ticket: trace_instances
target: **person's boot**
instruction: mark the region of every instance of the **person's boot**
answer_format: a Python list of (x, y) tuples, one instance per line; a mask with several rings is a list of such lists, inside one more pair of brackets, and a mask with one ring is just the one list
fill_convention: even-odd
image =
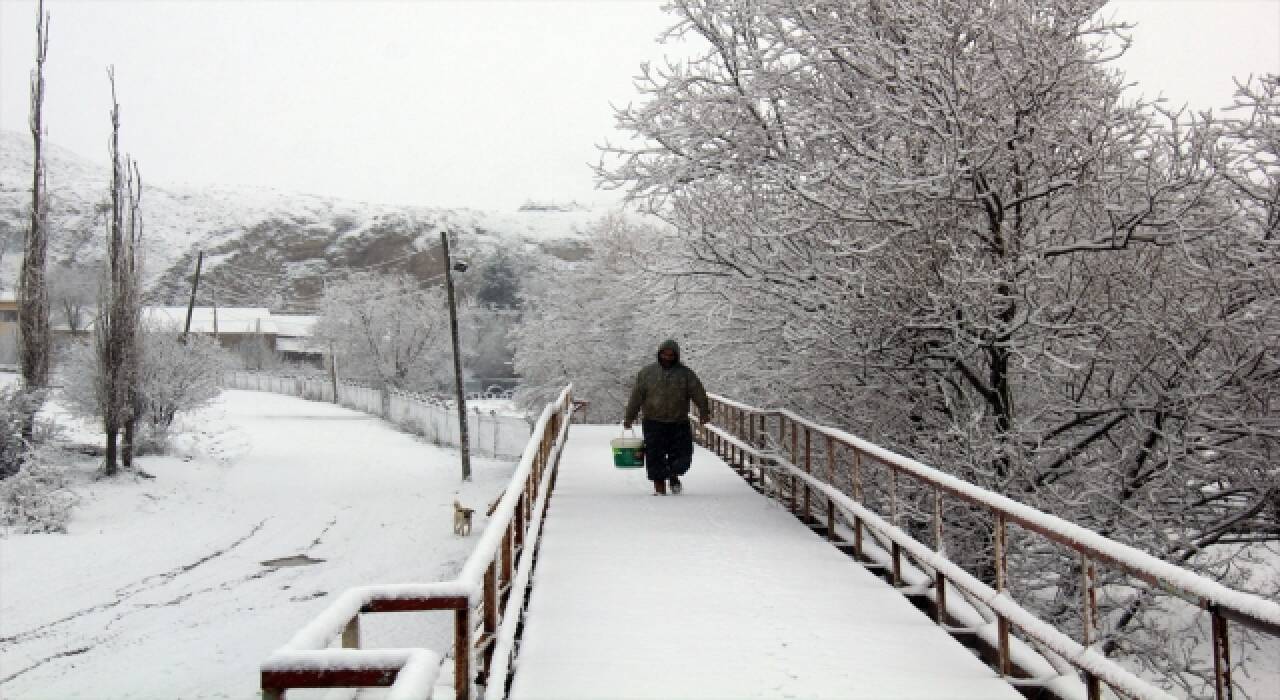
[(666, 484), (664, 480), (653, 480), (654, 488), (654, 495), (665, 496), (667, 492), (666, 489)]
[(682, 490), (682, 485), (678, 477), (673, 476), (670, 480), (670, 484), (672, 493), (676, 495), (681, 494)]

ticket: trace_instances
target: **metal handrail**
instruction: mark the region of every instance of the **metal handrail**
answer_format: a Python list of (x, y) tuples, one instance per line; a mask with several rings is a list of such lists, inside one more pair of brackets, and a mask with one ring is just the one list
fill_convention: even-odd
[[(473, 670), (480, 655), (477, 682), (488, 682), (497, 640), (511, 633), (519, 621), (510, 615), (512, 594), (523, 597), (524, 589), (516, 585), (516, 566), (523, 572), (530, 568), (547, 502), (545, 494), (553, 481), (568, 432), (573, 405), (571, 384), (545, 407), (510, 483), (494, 508), (490, 520), (456, 579), (436, 583), (365, 586), (349, 589), (260, 665), (261, 683), (264, 700), (278, 700), (291, 688), (390, 687), (390, 695), (399, 698), (430, 698), (443, 656), (428, 649), (360, 649), (359, 617), (362, 613), (445, 610), (454, 612), (454, 697), (460, 700), (474, 698)], [(332, 649), (327, 646), (340, 637), (343, 649)], [(505, 669), (510, 659), (503, 657), (499, 664)], [(498, 680), (505, 683), (505, 670)]]
[[(1145, 690), (1130, 683), (1137, 679), (1094, 648), (1090, 622), (1097, 619), (1095, 563), (1102, 562), (1205, 609), (1213, 616), (1212, 633), (1217, 698), (1230, 698), (1232, 693), (1227, 621), (1233, 621), (1272, 636), (1280, 636), (1280, 605), (1261, 597), (1237, 591), (1070, 522), (986, 490), (840, 430), (821, 425), (784, 409), (762, 409), (712, 394), (713, 423), (702, 433), (708, 446), (734, 463), (750, 458), (754, 464), (779, 470), (804, 484), (804, 513), (810, 513), (810, 492), (817, 491), (828, 499), (828, 534), (835, 532), (835, 506), (846, 512), (854, 521), (855, 549), (861, 554), (862, 527), (874, 530), (890, 542), (894, 583), (899, 581), (903, 550), (911, 554), (918, 563), (934, 572), (939, 623), (945, 618), (945, 585), (948, 580), (986, 602), (997, 618), (1000, 671), (1010, 673), (1009, 634), (1010, 625), (1045, 643), (1048, 631), (1061, 636), (1051, 645), (1070, 649), (1065, 659), (1083, 672), (1087, 696), (1100, 697), (1100, 682), (1137, 697), (1163, 696), (1163, 692), (1139, 680)], [(1006, 529), (1011, 522), (1080, 554), (1084, 639), (1076, 643), (1017, 605), (1009, 595), (1005, 581)], [(946, 559), (940, 552), (942, 494), (988, 509), (995, 522), (995, 586), (994, 590)], [(899, 528), (897, 481), (900, 473), (934, 488), (934, 551)], [(862, 504), (861, 468), (869, 460), (889, 467), (892, 517), (888, 522)], [(854, 494), (846, 494), (832, 483), (837, 443), (850, 451)], [(815, 435), (827, 441), (827, 481), (814, 476), (812, 466), (812, 440)], [(780, 450), (763, 450), (755, 444), (765, 435), (768, 418), (776, 418)], [(791, 490), (792, 509), (799, 510), (795, 484)], [(788, 433), (791, 441), (790, 460), (784, 452)], [(798, 437), (804, 432), (803, 459)]]

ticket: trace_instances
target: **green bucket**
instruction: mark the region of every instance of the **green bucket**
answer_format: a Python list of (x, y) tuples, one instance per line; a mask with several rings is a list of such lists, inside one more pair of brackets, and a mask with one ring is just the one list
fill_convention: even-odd
[(620, 437), (610, 441), (615, 468), (636, 468), (643, 467), (645, 457), (643, 439), (634, 437)]

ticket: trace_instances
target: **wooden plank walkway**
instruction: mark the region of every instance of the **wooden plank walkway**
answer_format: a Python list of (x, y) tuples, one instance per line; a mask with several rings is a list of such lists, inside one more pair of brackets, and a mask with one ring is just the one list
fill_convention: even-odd
[(1021, 698), (1019, 694), (888, 585), (809, 530), (778, 505), (755, 492), (716, 456), (699, 447), (682, 496), (654, 497), (642, 470), (616, 470), (610, 463), (608, 440), (619, 435), (617, 426), (573, 426), (547, 520), (510, 698), (878, 698)]

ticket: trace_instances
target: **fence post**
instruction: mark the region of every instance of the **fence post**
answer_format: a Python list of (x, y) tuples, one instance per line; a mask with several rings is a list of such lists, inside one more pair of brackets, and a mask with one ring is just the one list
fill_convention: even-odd
[(513, 570), (513, 560), (514, 532), (516, 524), (516, 520), (514, 516), (508, 523), (504, 533), (503, 541), (501, 546), (502, 560), (502, 564), (500, 582), (503, 586), (512, 584)]
[[(898, 471), (895, 465), (891, 463), (887, 463), (890, 473), (891, 521), (895, 528), (900, 528), (900, 510), (898, 494)], [(892, 543), (891, 549), (892, 559), (892, 582), (895, 587), (902, 584), (901, 567), (901, 547), (896, 539)]]
[[(999, 594), (1005, 594), (1007, 586), (1007, 572), (1006, 565), (1007, 561), (1006, 520), (1004, 513), (996, 513), (994, 539), (994, 551), (996, 582), (996, 589)], [(1003, 676), (1009, 676), (1011, 672), (1009, 645), (1010, 624), (1006, 617), (997, 613), (998, 633), (999, 673)]]
[(356, 649), (360, 648), (360, 635), (359, 612), (346, 623), (341, 636), (341, 648)]
[[(835, 487), (835, 441), (829, 434), (826, 439), (827, 463), (827, 469), (826, 480), (829, 486)], [(828, 541), (835, 541), (835, 506), (834, 502), (830, 496), (825, 497), (827, 508), (827, 537)]]
[(501, 422), (498, 418), (495, 411), (491, 410), (490, 414), (492, 422), (493, 442), (493, 446), (492, 457), (498, 458), (499, 454), (499, 444), (500, 446), (499, 434)]
[[(933, 502), (933, 531), (935, 551), (945, 559), (945, 548), (943, 540), (942, 503), (942, 493), (940, 489), (935, 488)], [(935, 620), (937, 624), (942, 625), (946, 624), (946, 578), (941, 572), (934, 570), (935, 579), (936, 601)]]
[[(737, 435), (740, 440), (747, 440), (747, 431), (745, 428), (745, 424), (748, 419), (745, 409), (739, 409), (737, 413), (738, 422), (737, 431)], [(746, 472), (746, 455), (744, 451), (739, 448), (738, 455), (738, 467), (740, 471)]]
[(455, 610), (455, 623), (454, 676), (455, 696), (456, 700), (471, 700), (471, 654), (472, 650), (471, 631), (471, 614), (470, 603), (466, 603), (464, 608)]
[[(863, 489), (861, 471), (861, 451), (855, 446), (853, 450), (852, 479), (853, 498), (861, 505), (866, 506), (863, 497)], [(855, 553), (859, 559), (864, 559), (863, 544), (863, 529), (861, 517), (855, 513), (854, 517)]]
[[(811, 428), (806, 426), (805, 430), (804, 459), (804, 470), (806, 474), (812, 474), (812, 469), (811, 461), (812, 451)], [(804, 520), (807, 522), (811, 517), (811, 488), (807, 480), (804, 483), (803, 504), (804, 508)]]
[(1233, 690), (1231, 678), (1229, 641), (1228, 634), (1228, 622), (1219, 612), (1218, 606), (1214, 604), (1208, 608), (1212, 617), (1212, 630), (1215, 679), (1215, 697), (1219, 700), (1231, 700), (1233, 696)]
[[(795, 421), (790, 421), (790, 426), (791, 442), (790, 461), (793, 466), (799, 461), (798, 438), (798, 431)], [(798, 485), (797, 478), (794, 473), (790, 473), (790, 510), (795, 514), (798, 510)]]
[[(765, 414), (760, 412), (760, 428), (759, 433), (756, 433), (755, 426), (755, 418), (749, 418), (751, 425), (751, 446), (756, 448), (763, 447), (763, 437), (765, 433), (765, 422), (769, 419), (763, 415)], [(758, 459), (753, 459), (754, 465), (759, 468), (760, 485), (764, 486), (764, 463)]]
[[(1081, 601), (1082, 645), (1087, 648), (1093, 645), (1093, 634), (1096, 623), (1097, 608), (1096, 603), (1096, 574), (1093, 563), (1082, 553), (1081, 558)], [(1087, 696), (1087, 700), (1101, 700), (1102, 695), (1100, 678), (1086, 670), (1084, 674)]]
[(491, 562), (485, 571), (483, 584), (484, 588), (483, 594), (484, 602), (483, 630), (486, 639), (485, 648), (481, 661), (481, 675), (487, 682), (491, 665), (496, 633), (498, 628), (499, 619), (499, 599), (497, 562)]
[(517, 501), (513, 520), (515, 524), (514, 539), (514, 548), (523, 552), (527, 518), (526, 509), (526, 505), (528, 497), (528, 479), (522, 491)]
[[(785, 449), (785, 432), (786, 424), (785, 417), (779, 413), (778, 418), (778, 446), (780, 451)], [(775, 469), (774, 480), (775, 484), (776, 500), (781, 502), (783, 498), (783, 479), (781, 474)]]

